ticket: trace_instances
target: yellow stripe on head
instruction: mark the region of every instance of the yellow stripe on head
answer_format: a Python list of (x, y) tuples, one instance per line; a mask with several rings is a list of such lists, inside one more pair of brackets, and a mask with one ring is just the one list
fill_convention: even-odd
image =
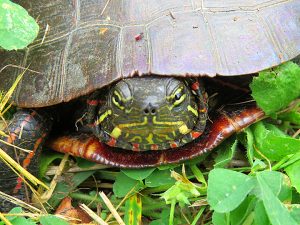
[(134, 123), (122, 124), (116, 125), (120, 128), (124, 128), (133, 127), (143, 126), (147, 124), (148, 122), (148, 121), (147, 117), (144, 117), (144, 121), (139, 123), (138, 122)]
[(96, 125), (98, 125), (103, 122), (103, 120), (107, 117), (112, 114), (112, 111), (110, 110), (105, 111), (102, 115), (101, 113), (101, 115), (97, 121), (96, 120)]
[(198, 111), (195, 109), (190, 105), (189, 104), (187, 108), (188, 110), (188, 111), (192, 112), (197, 118), (198, 116)]

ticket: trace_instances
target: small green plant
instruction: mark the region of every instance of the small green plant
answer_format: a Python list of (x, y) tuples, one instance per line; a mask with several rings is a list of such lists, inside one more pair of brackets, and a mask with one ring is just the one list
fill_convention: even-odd
[(0, 0), (0, 46), (7, 50), (15, 50), (24, 48), (32, 42), (37, 36), (39, 29), (39, 27), (35, 20), (33, 19), (23, 7), (8, 0)]

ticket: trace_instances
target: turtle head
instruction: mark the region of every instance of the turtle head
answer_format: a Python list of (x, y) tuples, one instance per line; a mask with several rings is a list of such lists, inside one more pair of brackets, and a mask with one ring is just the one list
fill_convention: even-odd
[[(167, 149), (171, 147), (178, 147), (192, 140), (191, 133), (195, 128), (199, 128), (199, 96), (190, 87), (186, 80), (166, 77), (135, 77), (121, 80), (110, 88), (106, 103), (105, 111), (100, 108), (98, 119), (109, 111), (108, 116), (99, 124), (101, 132), (105, 134), (108, 144), (126, 149), (135, 150), (156, 150)], [(201, 121), (201, 130), (205, 125), (205, 121)]]

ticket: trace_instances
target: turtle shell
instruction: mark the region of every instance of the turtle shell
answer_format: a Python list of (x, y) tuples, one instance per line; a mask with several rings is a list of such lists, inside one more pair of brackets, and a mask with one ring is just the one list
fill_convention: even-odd
[(0, 52), (0, 68), (5, 67), (0, 74), (0, 90), (7, 90), (12, 84), (16, 77), (22, 70), (6, 65), (15, 65), (25, 68), (29, 67), (15, 93), (14, 99), (16, 104), (22, 107), (43, 107), (67, 101), (91, 92), (121, 78), (131, 76), (135, 74), (142, 75), (151, 74), (177, 76), (212, 76), (219, 75), (228, 76), (254, 73), (277, 65), (300, 54), (300, 5), (298, 0), (236, 0), (232, 1), (214, 0), (166, 0), (162, 1), (150, 0), (133, 0), (119, 1), (97, 0), (40, 0), (24, 1), (16, 1), (27, 9), (32, 16), (38, 20), (41, 29), (37, 40), (23, 51)]

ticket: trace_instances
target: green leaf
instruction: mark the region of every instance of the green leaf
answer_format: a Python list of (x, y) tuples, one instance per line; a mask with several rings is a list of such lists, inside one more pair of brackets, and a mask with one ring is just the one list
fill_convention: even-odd
[(164, 209), (160, 214), (160, 219), (153, 221), (148, 225), (169, 225), (169, 221), (170, 209)]
[(300, 192), (300, 171), (299, 173), (300, 169), (300, 160), (297, 161), (289, 166), (285, 168), (286, 173), (287, 173), (290, 178), (292, 186), (295, 187), (299, 194)]
[(236, 225), (243, 224), (243, 222), (253, 210), (256, 204), (257, 200), (258, 199), (253, 196), (247, 196), (245, 200), (235, 209), (230, 213), (230, 215), (231, 225)]
[(124, 220), (125, 224), (130, 225), (139, 225), (141, 224), (142, 208), (142, 203), (141, 198), (139, 195), (135, 194), (126, 200), (125, 207), (125, 215)]
[(300, 194), (294, 189), (292, 189), (292, 204), (300, 204)]
[(121, 171), (129, 177), (135, 180), (142, 180), (149, 176), (155, 169), (156, 168), (144, 168), (142, 169), (122, 169)]
[[(27, 218), (20, 216), (6, 216), (6, 220), (7, 219), (14, 225), (36, 225), (36, 223), (29, 218)], [(9, 214), (19, 214), (24, 213), (22, 208), (20, 207), (15, 207), (9, 211)], [(1, 220), (0, 223), (1, 225)]]
[[(256, 174), (258, 174), (265, 180), (269, 188), (273, 193), (276, 197), (277, 196), (280, 194), (282, 186), (283, 180), (283, 174), (279, 172), (273, 171), (263, 171)], [(256, 186), (252, 193), (254, 193), (257, 197), (261, 199), (262, 198), (262, 194), (260, 186)]]
[(296, 63), (288, 62), (280, 65), (278, 67), (260, 72), (258, 77), (255, 77), (250, 85), (252, 91), (252, 95), (255, 100), (259, 106), (261, 108), (269, 115), (285, 107), (293, 100), (300, 96), (300, 68)]
[(171, 174), (169, 170), (155, 170), (154, 172), (145, 179), (145, 185), (149, 187), (158, 187), (164, 185), (171, 185), (175, 184), (175, 179), (171, 177)]
[(249, 193), (254, 187), (256, 183), (254, 178), (243, 174), (238, 172), (232, 171), (230, 170), (217, 168), (210, 171), (208, 179), (207, 199), (211, 207), (216, 211), (222, 213), (229, 212), (233, 210), (239, 206)]
[(264, 178), (267, 178), (261, 173), (257, 173), (256, 177), (258, 182), (259, 187), (261, 192), (261, 198), (267, 214), (269, 219), (272, 224), (273, 225), (283, 225), (281, 224), (290, 225), (297, 225), (296, 221), (292, 218), (287, 209), (274, 194), (272, 190), (269, 185), (266, 182), (270, 182)]
[(269, 225), (270, 223), (269, 218), (268, 220), (268, 216), (265, 209), (264, 205), (262, 201), (258, 201), (255, 207), (254, 212), (254, 225)]
[[(9, 214), (19, 214), (23, 212), (23, 209), (20, 207), (15, 207), (9, 211)], [(6, 218), (11, 221), (12, 220), (18, 217), (14, 216), (7, 216)]]
[(214, 167), (216, 168), (225, 167), (232, 159), (233, 158), (237, 148), (237, 143), (239, 142), (235, 139), (231, 138), (232, 139), (227, 140), (217, 147), (216, 152), (218, 152), (218, 156), (216, 157)]
[(58, 153), (51, 151), (42, 151), (41, 157), (39, 165), (39, 175), (40, 177), (44, 177), (46, 173), (49, 166), (57, 159), (62, 159), (64, 155), (60, 153)]
[(254, 157), (253, 158), (254, 150), (254, 138), (253, 133), (248, 127), (244, 132), (246, 133), (247, 141), (247, 145), (246, 145), (248, 161), (251, 164), (249, 165), (253, 165)]
[(212, 219), (213, 225), (227, 225), (229, 224), (227, 215), (225, 214), (227, 213), (221, 213), (214, 211), (212, 217)]
[(296, 204), (292, 205), (290, 213), (292, 217), (296, 220), (299, 225), (300, 223), (300, 204)]
[(283, 121), (288, 121), (294, 124), (299, 125), (300, 125), (300, 112), (296, 110), (300, 110), (298, 109), (296, 109), (285, 113), (280, 114), (278, 117), (278, 119), (285, 120)]
[(256, 159), (253, 164), (251, 170), (252, 171), (258, 171), (266, 168), (267, 166), (262, 160), (258, 159)]
[(259, 122), (251, 126), (251, 129), (253, 129), (255, 140), (256, 149), (270, 160), (279, 161), (285, 156), (299, 152), (300, 152), (300, 140), (285, 135), (277, 128), (266, 123), (262, 122)]
[(39, 30), (39, 26), (32, 17), (28, 15), (27, 11), (22, 7), (8, 0), (2, 0), (0, 3), (0, 46), (7, 50), (13, 50), (25, 48), (29, 44), (36, 38)]
[(70, 224), (66, 221), (62, 219), (57, 217), (58, 216), (48, 215), (46, 216), (44, 216), (40, 217), (40, 223), (43, 225), (68, 225)]
[(66, 174), (62, 176), (62, 180), (64, 181), (58, 183), (51, 197), (48, 201), (48, 205), (49, 203), (53, 208), (57, 208), (56, 207), (62, 199), (66, 197), (70, 192), (71, 192), (78, 188), (76, 187), (79, 185), (94, 173), (96, 171), (83, 171), (85, 172), (81, 172), (74, 174)]
[(81, 168), (89, 168), (97, 164), (95, 163), (79, 157), (76, 157), (76, 161), (78, 166)]
[(21, 216), (17, 217), (9, 222), (13, 223), (11, 224), (14, 225), (36, 225), (36, 223), (30, 219), (28, 217), (28, 219), (24, 217), (19, 217)]
[(290, 180), (288, 176), (282, 173), (281, 173), (283, 178), (282, 181), (280, 192), (278, 196), (279, 200), (282, 202), (287, 202), (291, 203), (292, 199), (292, 190), (294, 189), (292, 189)]
[[(276, 171), (263, 171), (258, 173), (256, 174), (258, 174), (265, 180), (270, 189), (277, 198), (281, 201), (291, 201), (292, 195), (292, 191), (288, 177), (284, 174)], [(262, 199), (262, 194), (264, 193), (261, 193), (260, 186), (256, 186), (256, 187), (253, 191), (253, 192), (258, 198)]]
[(143, 188), (144, 186), (142, 182), (138, 180), (135, 180), (129, 177), (122, 172), (121, 172), (117, 175), (116, 180), (113, 185), (113, 191), (117, 198), (118, 197), (124, 197), (131, 191), (137, 191)]
[(203, 174), (199, 168), (198, 169), (197, 165), (193, 164), (188, 166), (190, 167), (190, 168), (195, 177), (199, 182), (203, 184), (203, 187), (200, 189), (203, 189), (204, 187), (206, 193), (207, 184), (206, 180)]

